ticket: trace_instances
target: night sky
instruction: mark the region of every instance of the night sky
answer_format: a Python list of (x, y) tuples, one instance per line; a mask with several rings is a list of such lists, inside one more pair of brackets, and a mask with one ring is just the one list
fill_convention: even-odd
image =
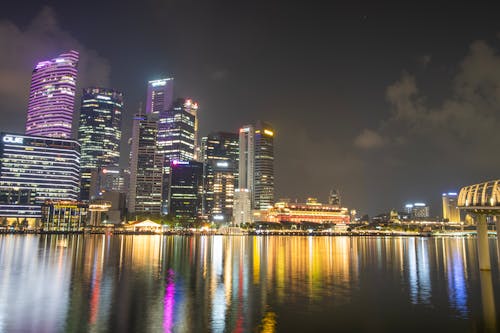
[[(345, 206), (371, 215), (394, 208), (401, 209), (406, 202), (423, 201), (431, 204), (431, 213), (439, 215), (441, 192), (454, 191), (467, 184), (500, 177), (500, 7), (474, 2), (474, 6), (414, 3), (350, 2), (336, 5), (307, 1), (234, 1), (146, 0), (139, 2), (84, 1), (10, 2), (2, 5), (0, 14), (0, 130), (20, 132), (24, 130), (31, 72), (37, 60), (54, 57), (71, 48), (81, 51), (79, 89), (89, 85), (107, 86), (124, 92), (126, 107), (123, 123), (123, 146), (130, 136), (131, 118), (145, 98), (147, 80), (174, 76), (176, 96), (191, 97), (200, 103), (200, 135), (215, 131), (235, 131), (242, 125), (260, 119), (270, 121), (276, 128), (275, 146), (276, 152), (275, 172), (277, 196), (303, 200), (310, 195), (325, 201), (330, 188), (340, 188)], [(127, 149), (123, 149), (122, 165), (127, 165)]]

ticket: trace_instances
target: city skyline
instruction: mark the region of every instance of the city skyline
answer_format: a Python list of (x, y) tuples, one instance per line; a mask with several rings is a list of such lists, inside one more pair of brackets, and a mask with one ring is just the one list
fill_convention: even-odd
[[(105, 86), (125, 92), (124, 139), (130, 138), (132, 114), (136, 113), (140, 102), (145, 102), (144, 83), (162, 77), (174, 77), (179, 96), (192, 96), (204, 107), (200, 119), (200, 137), (211, 131), (235, 131), (242, 125), (258, 119), (268, 119), (276, 129), (276, 197), (304, 198), (311, 195), (326, 198), (331, 188), (340, 188), (345, 205), (373, 215), (406, 202), (424, 201), (430, 204), (432, 216), (440, 213), (441, 192), (457, 191), (462, 185), (495, 177), (496, 157), (485, 153), (495, 140), (483, 135), (470, 136), (478, 129), (496, 124), (497, 115), (490, 124), (484, 122), (494, 110), (487, 101), (496, 101), (495, 88), (499, 84), (495, 70), (498, 66), (498, 22), (486, 19), (495, 11), (490, 8), (471, 9), (456, 6), (448, 15), (446, 27), (441, 23), (445, 10), (434, 7), (392, 7), (386, 11), (384, 6), (339, 7), (338, 14), (330, 7), (324, 8), (325, 16), (318, 10), (290, 6), (280, 11), (279, 5), (269, 5), (269, 14), (252, 11), (242, 5), (229, 6), (218, 14), (212, 8), (206, 13), (208, 19), (233, 13), (235, 18), (243, 18), (242, 28), (214, 39), (214, 48), (203, 41), (236, 24), (231, 21), (220, 27), (209, 26), (200, 14), (208, 8), (201, 5), (191, 12), (198, 20), (191, 31), (184, 31), (176, 19), (170, 21), (173, 31), (165, 36), (165, 46), (156, 53), (148, 40), (130, 39), (142, 47), (134, 47), (129, 43), (111, 50), (107, 39), (94, 39), (95, 31), (84, 32), (72, 9), (62, 6), (48, 8), (38, 5), (26, 10), (7, 8), (0, 18), (3, 23), (0, 32), (15, 31), (16, 45), (30, 44), (26, 54), (13, 61), (8, 55), (0, 70), (3, 77), (8, 78), (5, 66), (15, 71), (17, 83), (30, 75), (29, 71), (39, 59), (49, 59), (70, 48), (81, 50), (78, 94), (82, 86)], [(3, 121), (0, 129), (22, 133), (27, 100), (15, 96), (27, 96), (29, 89), (19, 92), (30, 83), (19, 83), (15, 92), (1, 102), (0, 113), (12, 120), (12, 129)], [(141, 32), (158, 27), (167, 9), (177, 13), (193, 5), (170, 4), (159, 7), (152, 23), (141, 27)], [(306, 55), (302, 49), (294, 49), (285, 32), (288, 28), (308, 48), (316, 51)], [(430, 11), (428, 27), (421, 31), (413, 24), (425, 15)], [(224, 56), (217, 50), (225, 41), (233, 53)], [(389, 35), (378, 40), (380, 47), (369, 41), (380, 31)], [(274, 26), (267, 15), (276, 15), (284, 28)], [(486, 99), (474, 94), (475, 89), (485, 85)], [(291, 24), (298, 17), (304, 17), (307, 28)], [(267, 29), (267, 36), (252, 23), (254, 19)], [(262, 37), (252, 50), (246, 45)], [(11, 89), (0, 84), (1, 96)], [(32, 40), (34, 35), (45, 41), (43, 45)], [(143, 65), (125, 66), (131, 59)], [(303, 183), (297, 186), (294, 181), (298, 173)], [(243, 42), (231, 42), (233, 36), (242, 37)], [(130, 15), (130, 9), (124, 8), (120, 15)], [(113, 29), (128, 29), (121, 24)], [(99, 14), (95, 24), (102, 24)], [(125, 155), (120, 163), (127, 164)], [(449, 117), (455, 111), (457, 118)]]

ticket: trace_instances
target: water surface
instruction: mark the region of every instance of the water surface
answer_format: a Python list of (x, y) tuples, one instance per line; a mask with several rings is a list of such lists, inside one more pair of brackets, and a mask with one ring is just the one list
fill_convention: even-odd
[(417, 332), (478, 332), (496, 330), (500, 297), (500, 278), (498, 272), (496, 239), (490, 239), (493, 267), (491, 273), (479, 273), (475, 238), (355, 237), (279, 236), (159, 236), (51, 235), (2, 235), (0, 239), (0, 332)]

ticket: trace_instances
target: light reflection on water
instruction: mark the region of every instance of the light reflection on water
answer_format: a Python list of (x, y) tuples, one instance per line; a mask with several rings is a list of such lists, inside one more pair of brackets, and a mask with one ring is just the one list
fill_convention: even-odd
[[(489, 275), (479, 275), (474, 238), (423, 238), (275, 237), (215, 236), (192, 237), (176, 236), (126, 236), (82, 235), (64, 236), (0, 235), (0, 332), (206, 332), (252, 332), (351, 331), (390, 332), (452, 329), (456, 332), (495, 330), (498, 319), (495, 306), (500, 290), (497, 263)], [(496, 241), (491, 239), (492, 260), (496, 262)]]

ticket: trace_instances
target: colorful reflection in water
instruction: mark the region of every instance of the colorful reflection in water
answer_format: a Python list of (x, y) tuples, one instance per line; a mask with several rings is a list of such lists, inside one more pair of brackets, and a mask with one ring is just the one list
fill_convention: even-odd
[(175, 290), (174, 272), (171, 268), (167, 272), (167, 280), (165, 293), (164, 304), (164, 320), (163, 327), (165, 333), (169, 333), (172, 331), (173, 323), (173, 312), (175, 304), (175, 298), (174, 300)]
[[(60, 236), (0, 236), (0, 332), (256, 332), (350, 331), (391, 332), (452, 329), (456, 332), (497, 328), (498, 317), (494, 303), (499, 300), (500, 285), (497, 264), (489, 275), (478, 273), (474, 238), (425, 238), (275, 237), (213, 236), (188, 237), (180, 236)], [(495, 261), (496, 241), (491, 239), (491, 250)]]

